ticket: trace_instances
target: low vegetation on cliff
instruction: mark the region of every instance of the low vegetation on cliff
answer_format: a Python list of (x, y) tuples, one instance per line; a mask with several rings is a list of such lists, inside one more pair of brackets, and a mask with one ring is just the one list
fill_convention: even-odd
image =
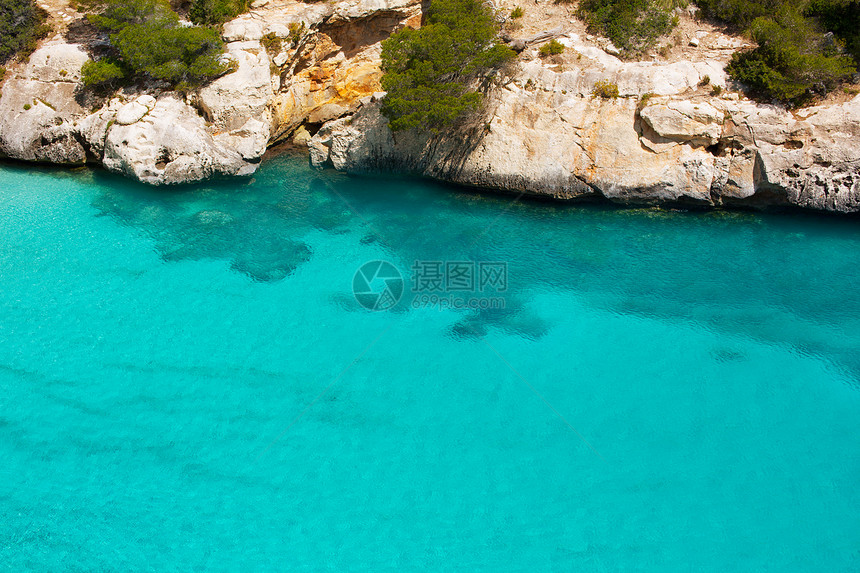
[(189, 12), (190, 20), (196, 24), (203, 25), (216, 25), (221, 24), (245, 12), (250, 8), (251, 0), (193, 0)]
[[(703, 16), (726, 24), (737, 32), (748, 34), (757, 44), (757, 48), (734, 55), (727, 69), (730, 77), (747, 85), (751, 96), (764, 101), (776, 101), (789, 106), (803, 105), (829, 92), (856, 73), (860, 55), (860, 0), (695, 0)], [(600, 34), (610, 39), (623, 55), (633, 56), (653, 47), (659, 37), (669, 32), (677, 24), (677, 17), (672, 15), (673, 8), (687, 5), (685, 0), (581, 0), (576, 14), (587, 23), (589, 31)]]
[(0, 0), (0, 64), (4, 63), (13, 56), (17, 55), (25, 57), (35, 49), (37, 42), (50, 32), (50, 27), (46, 24), (47, 14), (31, 0)]
[(469, 113), (480, 109), (484, 98), (482, 89), (496, 70), (516, 56), (510, 48), (496, 42), (499, 27), (493, 10), (480, 0), (434, 0), (428, 12), (426, 24), (418, 30), (403, 28), (382, 43), (382, 87), (388, 92), (382, 109), (393, 131), (417, 128), (435, 132), (453, 124)]
[(825, 95), (851, 76), (856, 71), (854, 59), (843, 51), (844, 44), (830, 35), (822, 34), (814, 20), (803, 17), (796, 9), (786, 7), (773, 17), (760, 17), (753, 20), (750, 30), (752, 37), (759, 46), (753, 50), (734, 54), (727, 68), (731, 77), (747, 85), (751, 94), (765, 100), (775, 100), (792, 106), (805, 104), (815, 97)]
[(628, 55), (635, 55), (654, 46), (659, 37), (669, 32), (678, 22), (678, 18), (672, 14), (672, 10), (676, 5), (686, 4), (686, 0), (613, 0), (581, 0), (576, 15), (587, 23), (590, 32), (602, 35), (610, 39), (621, 52)]
[(775, 100), (790, 106), (802, 105), (832, 90), (856, 72), (860, 53), (860, 0), (696, 0), (704, 15), (725, 22), (738, 31), (746, 31), (758, 45), (755, 49), (735, 54), (727, 69), (731, 77), (747, 85), (752, 96), (765, 100)]
[[(217, 26), (184, 26), (167, 0), (103, 0), (89, 3), (89, 21), (109, 35), (110, 55), (83, 67), (83, 80), (86, 85), (97, 87), (112, 87), (125, 81), (135, 79), (163, 81), (179, 90), (189, 89), (206, 83), (228, 71), (228, 66), (220, 60), (224, 46)], [(234, 16), (236, 10), (247, 8), (247, 3), (236, 0), (196, 0), (191, 4), (190, 17), (203, 23), (217, 23), (226, 18)]]

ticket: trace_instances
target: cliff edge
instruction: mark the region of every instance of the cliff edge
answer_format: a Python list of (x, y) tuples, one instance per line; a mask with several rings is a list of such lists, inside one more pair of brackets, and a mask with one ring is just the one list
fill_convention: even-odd
[[(353, 173), (402, 172), (478, 187), (571, 200), (605, 198), (617, 203), (747, 207), (788, 206), (847, 213), (860, 212), (860, 96), (839, 98), (793, 112), (747, 100), (726, 82), (724, 66), (745, 43), (683, 12), (671, 52), (647, 61), (621, 61), (606, 41), (588, 35), (566, 4), (535, 4), (513, 40), (522, 51), (516, 62), (490, 91), (486, 111), (452, 136), (390, 131), (380, 111), (380, 42), (401, 26), (420, 26), (424, 6), (416, 0), (359, 0), (307, 4), (291, 0), (255, 1), (251, 11), (223, 25), (226, 54), (236, 69), (200, 90), (184, 95), (147, 86), (129, 87), (107, 98), (94, 98), (81, 84), (81, 66), (91, 58), (92, 46), (68, 31), (81, 16), (61, 0), (52, 0), (50, 10), (61, 26), (26, 62), (8, 69), (0, 98), (0, 157), (64, 164), (94, 163), (154, 185), (253, 174), (268, 146), (289, 139), (310, 148), (312, 164)], [(567, 47), (562, 56), (540, 58), (537, 48), (552, 37)], [(617, 84), (618, 98), (593, 96), (597, 82)], [(264, 39), (284, 39), (275, 47)], [(500, 13), (513, 8), (501, 1)]]

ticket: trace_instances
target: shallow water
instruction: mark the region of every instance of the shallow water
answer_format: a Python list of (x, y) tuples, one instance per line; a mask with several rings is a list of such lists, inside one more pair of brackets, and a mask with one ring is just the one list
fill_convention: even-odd
[[(406, 179), (355, 178), (310, 170), (302, 159), (283, 157), (268, 162), (254, 180), (153, 190), (101, 172), (67, 172), (0, 165), (0, 568), (12, 570), (167, 570), (784, 571), (857, 571), (860, 567), (860, 292), (860, 227), (857, 220), (812, 216), (674, 212), (524, 203)], [(508, 264), (504, 308), (477, 310), (414, 308), (411, 269), (415, 261), (500, 261)], [(390, 260), (407, 279), (401, 303), (388, 311), (367, 312), (352, 295), (353, 275), (364, 262)]]

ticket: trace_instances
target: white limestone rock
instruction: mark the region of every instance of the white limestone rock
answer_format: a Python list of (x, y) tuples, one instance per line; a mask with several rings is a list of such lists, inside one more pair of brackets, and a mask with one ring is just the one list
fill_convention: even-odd
[(672, 152), (658, 156), (643, 148), (634, 128), (636, 108), (635, 101), (621, 99), (613, 101), (585, 98), (572, 98), (556, 106), (551, 105), (553, 94), (541, 91), (506, 90), (502, 94), (488, 127), (478, 125), (472, 133), (430, 142), (417, 133), (398, 134), (396, 145), (377, 103), (364, 106), (353, 116), (326, 124), (310, 143), (312, 165), (329, 165), (348, 172), (364, 173), (392, 169), (464, 184), (571, 199), (602, 195), (618, 202), (687, 202), (708, 204), (713, 172), (713, 155), (687, 146), (677, 146)]
[(310, 113), (307, 120), (312, 123), (323, 123), (343, 116), (349, 110), (345, 107), (340, 105), (329, 103)]
[(227, 22), (223, 25), (222, 32), (222, 36), (226, 42), (251, 41), (258, 41), (264, 36), (264, 25), (260, 22), (246, 18), (238, 18)]
[(80, 164), (86, 161), (85, 149), (77, 139), (73, 125), (75, 120), (85, 114), (75, 98), (80, 78), (80, 69), (87, 57), (79, 46), (58, 41), (53, 41), (34, 52), (29, 62), (18, 76), (10, 69), (4, 82), (0, 99), (0, 156), (31, 161), (41, 161), (64, 164)]
[(241, 128), (225, 133), (215, 135), (215, 140), (224, 145), (226, 148), (234, 150), (240, 154), (244, 160), (254, 162), (258, 161), (266, 151), (269, 139), (270, 130), (270, 126), (253, 118), (249, 118)]
[(24, 73), (24, 78), (44, 82), (79, 82), (81, 78), (81, 68), (90, 58), (80, 45), (59, 42), (45, 45), (34, 52), (30, 57)]
[[(781, 108), (698, 96), (694, 101), (677, 94), (656, 98), (637, 115), (635, 98), (607, 100), (580, 95), (594, 76), (583, 70), (555, 75), (529, 62), (521, 64), (522, 73), (488, 103), (489, 116), (453, 137), (432, 138), (415, 132), (398, 133), (396, 141), (379, 109), (379, 102), (367, 101), (353, 116), (326, 123), (308, 144), (312, 163), (354, 173), (386, 172), (411, 173), (461, 184), (570, 199), (602, 197), (624, 204), (736, 205), (741, 206), (792, 205), (829, 211), (860, 212), (860, 145), (860, 96), (843, 105), (814, 107), (798, 119)], [(674, 85), (688, 84), (699, 75), (693, 65), (675, 67), (685, 71)], [(580, 93), (565, 93), (559, 87), (576, 88)], [(529, 79), (533, 85), (527, 89), (523, 87)]]
[(78, 120), (74, 126), (76, 131), (85, 143), (90, 154), (97, 158), (102, 158), (104, 151), (104, 145), (108, 130), (116, 121), (116, 115), (119, 110), (124, 105), (119, 98), (114, 98), (104, 106), (93, 113), (86, 116)]
[(659, 136), (669, 140), (680, 142), (688, 142), (692, 145), (707, 146), (716, 144), (720, 139), (724, 117), (723, 113), (707, 103), (687, 100), (673, 100), (666, 104), (650, 105), (641, 110), (640, 116), (654, 131)]
[(238, 65), (237, 71), (223, 76), (202, 89), (199, 94), (200, 104), (206, 115), (221, 130), (230, 131), (242, 128), (250, 118), (271, 125), (272, 117), (269, 107), (274, 95), (272, 86), (269, 57), (259, 42), (241, 42), (228, 44), (228, 54)]
[(130, 125), (135, 123), (142, 119), (147, 114), (152, 110), (148, 107), (137, 101), (133, 101), (125, 105), (119, 109), (114, 120), (120, 125)]
[(413, 0), (348, 0), (334, 4), (333, 13), (328, 22), (333, 23), (364, 19), (372, 16), (376, 14), (384, 14), (398, 11), (402, 12), (421, 4)]
[(218, 175), (246, 175), (254, 172), (256, 164), (246, 162), (240, 153), (215, 140), (206, 129), (205, 121), (188, 105), (174, 96), (169, 95), (160, 97), (153, 109), (137, 122), (129, 125), (113, 124), (108, 131), (105, 139), (103, 163), (107, 169), (132, 176), (143, 182), (156, 185), (183, 183), (197, 181)]
[(615, 56), (619, 56), (621, 53), (620, 49), (615, 46), (612, 42), (608, 42), (604, 49), (608, 54)]
[[(199, 91), (194, 103), (204, 114), (176, 96), (140, 96), (130, 102), (115, 98), (93, 113), (78, 105), (81, 66), (88, 60), (81, 47), (51, 39), (35, 52), (27, 66), (11, 66), (0, 97), (0, 155), (27, 160), (74, 164), (97, 159), (110, 169), (152, 184), (182, 183), (219, 175), (252, 174), (270, 141), (292, 134), (296, 144), (308, 143), (312, 164), (358, 173), (389, 171), (417, 174), (463, 184), (572, 200), (599, 197), (626, 204), (764, 205), (781, 204), (833, 211), (860, 213), (860, 96), (845, 104), (813, 107), (793, 114), (777, 107), (756, 104), (728, 93), (721, 98), (702, 95), (699, 84), (706, 75), (712, 85), (726, 86), (725, 63), (745, 41), (710, 32), (695, 32), (701, 48), (695, 61), (625, 62), (595, 45), (600, 39), (565, 33), (564, 27), (542, 32), (532, 38), (558, 37), (569, 48), (563, 69), (537, 58), (532, 47), (523, 51), (507, 86), (493, 88), (485, 117), (450, 137), (400, 132), (395, 139), (378, 109), (385, 93), (378, 93), (379, 32), (420, 21), (421, 3), (416, 0), (348, 0), (332, 3), (279, 2), (255, 1), (253, 10), (224, 25), (228, 56), (239, 68)], [(313, 37), (296, 76), (282, 78), (270, 71), (271, 63), (259, 39), (270, 31), (286, 38), (290, 25), (303, 22), (313, 35), (321, 25), (328, 33)], [(621, 97), (610, 101), (591, 96), (597, 81), (617, 83)], [(314, 137), (298, 126), (307, 121), (327, 122)], [(640, 112), (636, 106), (644, 93), (656, 94)], [(291, 52), (277, 54), (275, 64), (284, 67)]]

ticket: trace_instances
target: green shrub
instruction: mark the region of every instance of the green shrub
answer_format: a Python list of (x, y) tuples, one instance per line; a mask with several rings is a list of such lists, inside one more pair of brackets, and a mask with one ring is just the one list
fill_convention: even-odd
[(565, 46), (556, 40), (554, 39), (549, 42), (545, 44), (540, 48), (539, 53), (540, 57), (546, 57), (552, 55), (557, 55), (563, 53), (565, 49)]
[(620, 96), (617, 84), (610, 82), (607, 80), (599, 80), (595, 85), (592, 91), (592, 95), (596, 97), (600, 97), (604, 99), (614, 99)]
[(85, 74), (84, 81), (87, 85), (110, 85), (121, 80), (123, 76), (165, 81), (176, 88), (183, 90), (204, 84), (229, 71), (229, 66), (221, 61), (223, 42), (217, 29), (197, 26), (184, 27), (180, 25), (178, 15), (171, 9), (167, 0), (105, 0), (95, 4), (99, 11), (88, 16), (93, 23), (111, 33), (109, 37), (113, 52), (111, 60), (101, 60)]
[(696, 3), (705, 17), (724, 21), (737, 31), (746, 30), (756, 18), (763, 17), (776, 12), (782, 5), (787, 4), (787, 0), (696, 0)]
[(844, 37), (860, 35), (860, 3), (856, 0), (695, 0), (703, 16), (725, 22), (737, 32), (744, 32), (750, 29), (754, 20), (758, 18), (773, 18), (787, 8), (805, 16), (815, 17), (826, 29)]
[(511, 13), (510, 18), (513, 19), (518, 19), (524, 16), (524, 11), (521, 7), (517, 6), (518, 7), (515, 7)]
[(720, 95), (721, 94), (723, 89), (721, 86), (717, 85), (713, 85), (711, 89), (711, 95), (715, 97)]
[(802, 16), (795, 8), (783, 8), (775, 19), (759, 17), (753, 21), (751, 28), (752, 36), (759, 46), (752, 50), (734, 54), (726, 69), (731, 77), (747, 86), (751, 96), (761, 99), (774, 100), (792, 106), (807, 104), (817, 95), (824, 95), (850, 76), (855, 71), (854, 62), (850, 57), (840, 53), (840, 45), (818, 32), (812, 21)]
[(88, 61), (81, 67), (82, 79), (85, 86), (90, 87), (114, 87), (123, 81), (126, 77), (126, 73), (118, 63), (108, 58), (96, 61)]
[[(637, 111), (640, 111), (646, 107), (651, 98), (655, 97), (656, 93), (648, 92), (641, 96), (639, 101), (637, 105)], [(616, 88), (617, 90), (617, 85)]]
[(34, 51), (38, 42), (49, 34), (51, 30), (50, 26), (46, 24), (47, 14), (31, 0), (0, 0), (0, 64), (4, 63), (10, 58), (15, 55), (23, 58)]
[(750, 95), (760, 100), (777, 101), (791, 106), (805, 104), (833, 89), (855, 71), (860, 58), (860, 0), (696, 0), (704, 15), (727, 23), (737, 31), (747, 31), (759, 46), (747, 52), (734, 54), (727, 70), (732, 78), (746, 84)]
[(281, 51), (283, 42), (274, 32), (270, 32), (263, 36), (261, 40), (261, 43), (267, 52), (272, 55), (277, 55)]
[(122, 60), (133, 72), (159, 80), (163, 80), (177, 87), (189, 87), (202, 84), (226, 72), (226, 66), (219, 60), (224, 47), (219, 32), (211, 28), (195, 27), (185, 27), (165, 28), (148, 24), (128, 26), (110, 38), (122, 56)]
[(94, 0), (88, 4), (93, 11), (87, 15), (88, 20), (98, 27), (110, 32), (119, 32), (127, 27), (147, 24), (153, 27), (173, 28), (179, 26), (179, 17), (171, 8), (167, 0)]
[(854, 0), (811, 0), (807, 6), (805, 14), (818, 20), (825, 30), (832, 32), (844, 42), (845, 49), (854, 59), (856, 63), (860, 64), (860, 1)]
[(671, 2), (662, 2), (658, 0), (581, 0), (576, 16), (586, 22), (589, 32), (602, 35), (610, 39), (617, 48), (627, 55), (634, 55), (654, 46), (658, 38), (667, 33), (678, 24), (678, 19), (671, 14)]
[(514, 51), (496, 41), (498, 27), (494, 12), (481, 0), (434, 0), (429, 9), (425, 25), (419, 29), (403, 28), (382, 43), (382, 87), (388, 93), (383, 101), (382, 112), (388, 118), (390, 128), (395, 131), (416, 128), (436, 132), (453, 124), (470, 112), (480, 109), (483, 101), (483, 94), (480, 89), (498, 68), (515, 57)]
[(289, 29), (289, 34), (288, 38), (293, 46), (297, 45), (305, 31), (306, 27), (304, 22), (298, 23), (293, 22), (289, 24), (288, 31)]
[(192, 0), (189, 16), (193, 23), (203, 25), (219, 25), (245, 12), (250, 8), (251, 0)]
[(31, 109), (32, 105), (28, 103), (23, 105), (23, 109), (26, 111)]

